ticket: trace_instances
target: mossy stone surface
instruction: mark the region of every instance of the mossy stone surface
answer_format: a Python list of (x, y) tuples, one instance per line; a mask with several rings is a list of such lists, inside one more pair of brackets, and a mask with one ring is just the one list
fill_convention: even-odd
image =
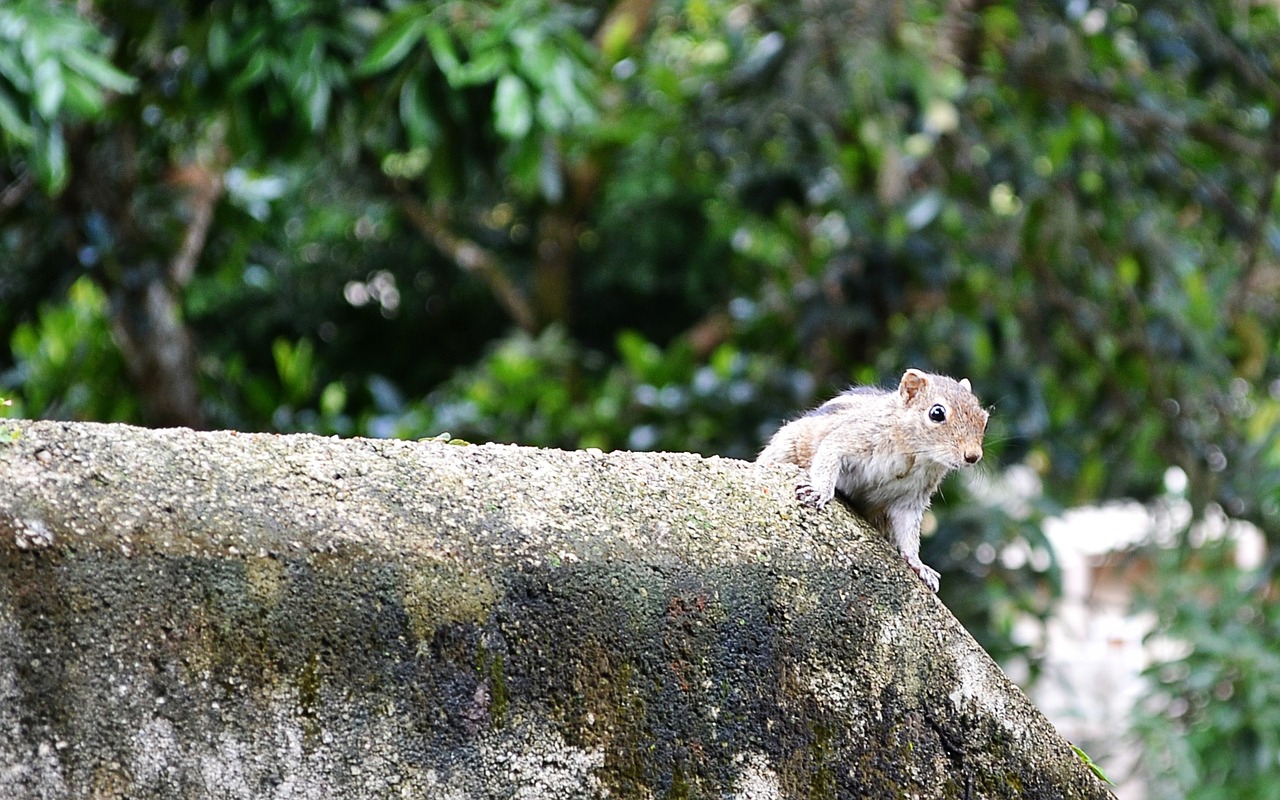
[(10, 421), (11, 440), (0, 446), (0, 796), (7, 798), (511, 798), (1107, 797), (1105, 788), (884, 541), (838, 504), (817, 512), (794, 502), (791, 471), (684, 454), (563, 452), (525, 448), (141, 429), (114, 425)]

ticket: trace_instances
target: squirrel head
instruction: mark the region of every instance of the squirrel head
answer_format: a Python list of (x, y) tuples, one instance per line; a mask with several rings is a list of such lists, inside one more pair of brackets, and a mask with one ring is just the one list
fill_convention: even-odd
[(921, 442), (917, 452), (951, 469), (976, 464), (983, 456), (982, 446), (989, 416), (976, 397), (967, 378), (958, 381), (945, 376), (929, 374), (917, 369), (908, 369), (901, 378), (898, 393), (907, 411), (911, 429), (919, 434)]

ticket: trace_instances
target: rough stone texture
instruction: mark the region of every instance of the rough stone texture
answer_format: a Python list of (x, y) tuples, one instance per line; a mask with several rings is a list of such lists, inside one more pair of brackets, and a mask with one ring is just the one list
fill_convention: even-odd
[(752, 798), (1106, 798), (1107, 791), (881, 537), (869, 532), (839, 503), (819, 513), (794, 502), (789, 469), (680, 454), (565, 452), (510, 447), (139, 429), (123, 426), (42, 422), (0, 424), (0, 798)]

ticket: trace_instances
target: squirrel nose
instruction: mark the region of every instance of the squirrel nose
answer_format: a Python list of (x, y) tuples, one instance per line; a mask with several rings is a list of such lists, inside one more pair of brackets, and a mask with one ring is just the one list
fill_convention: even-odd
[(981, 451), (968, 451), (964, 453), (964, 460), (969, 464), (975, 464), (981, 459), (982, 455)]

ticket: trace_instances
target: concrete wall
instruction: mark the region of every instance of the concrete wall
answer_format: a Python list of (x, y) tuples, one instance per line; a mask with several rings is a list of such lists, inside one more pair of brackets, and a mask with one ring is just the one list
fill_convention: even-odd
[(509, 447), (151, 430), (92, 424), (6, 423), (0, 426), (0, 798), (567, 798), (1106, 797), (1106, 790), (891, 549), (837, 503), (819, 513), (794, 503), (789, 471), (693, 455), (565, 452)]

